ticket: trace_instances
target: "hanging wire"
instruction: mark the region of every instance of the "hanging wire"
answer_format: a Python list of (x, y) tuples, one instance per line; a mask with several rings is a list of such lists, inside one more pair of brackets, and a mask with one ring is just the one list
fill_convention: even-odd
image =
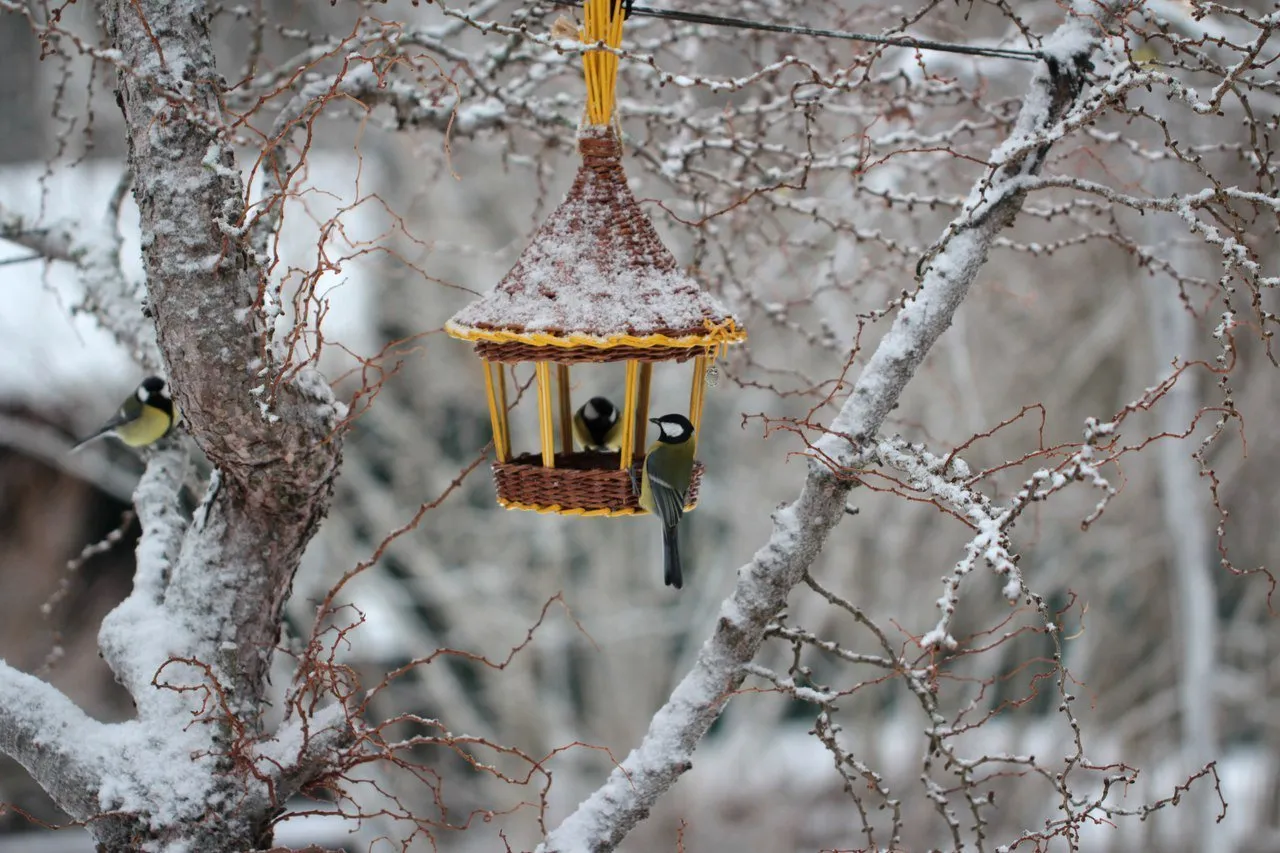
[[(1045, 58), (1042, 51), (971, 46), (916, 38), (908, 36), (882, 36), (793, 25), (769, 23), (699, 13), (649, 8), (624, 2), (624, 14), (715, 26), (855, 41), (887, 46), (972, 55), (1020, 61), (1034, 62)], [(548, 0), (554, 5), (564, 7), (577, 7), (582, 4), (573, 0)]]

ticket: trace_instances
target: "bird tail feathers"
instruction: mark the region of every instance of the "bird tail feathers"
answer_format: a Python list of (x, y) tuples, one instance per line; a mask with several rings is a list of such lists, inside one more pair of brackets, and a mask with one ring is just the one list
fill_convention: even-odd
[(681, 561), (677, 526), (664, 526), (663, 536), (664, 554), (664, 582), (669, 586), (680, 589), (683, 583)]
[(73, 445), (69, 452), (74, 452), (79, 450), (88, 444), (110, 433), (115, 426), (104, 428), (92, 434)]

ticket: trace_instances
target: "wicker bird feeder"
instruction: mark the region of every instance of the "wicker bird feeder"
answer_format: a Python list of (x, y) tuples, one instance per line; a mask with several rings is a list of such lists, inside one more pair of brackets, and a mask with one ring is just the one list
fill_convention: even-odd
[[(618, 55), (603, 50), (585, 53), (589, 116), (577, 140), (583, 162), (565, 199), (540, 228), (513, 267), (492, 292), (462, 309), (444, 327), (451, 336), (473, 342), (482, 361), (497, 458), (493, 467), (499, 503), (509, 508), (577, 515), (620, 516), (642, 514), (632, 483), (643, 460), (653, 365), (693, 362), (688, 418), (700, 430), (707, 371), (724, 346), (746, 339), (735, 318), (680, 268), (627, 186), (619, 137), (612, 119)], [(597, 364), (622, 361), (626, 367), (620, 452), (575, 451), (573, 442), (570, 367)], [(540, 450), (513, 454), (508, 414), (507, 366), (527, 362), (535, 365), (539, 421)], [(587, 0), (582, 41), (617, 47), (621, 44), (621, 1)], [(697, 462), (686, 508), (695, 505), (703, 467)]]

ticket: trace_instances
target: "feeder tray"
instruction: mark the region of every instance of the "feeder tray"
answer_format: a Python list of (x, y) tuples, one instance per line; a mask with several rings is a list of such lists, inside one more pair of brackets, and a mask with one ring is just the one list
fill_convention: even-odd
[[(619, 452), (597, 453), (589, 451), (555, 455), (555, 468), (543, 467), (540, 454), (525, 453), (507, 462), (494, 463), (493, 470), (499, 503), (508, 508), (593, 516), (646, 514), (638, 505), (638, 497), (633, 490), (632, 475), (639, 479), (641, 460), (630, 471), (619, 469)], [(686, 500), (686, 512), (696, 507), (704, 465), (697, 461)]]

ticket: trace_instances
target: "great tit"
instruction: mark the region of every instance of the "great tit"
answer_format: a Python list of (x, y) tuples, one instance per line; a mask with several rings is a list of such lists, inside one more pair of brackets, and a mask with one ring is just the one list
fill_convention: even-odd
[(663, 523), (664, 577), (666, 585), (681, 589), (683, 581), (678, 536), (678, 525), (682, 517), (692, 476), (696, 445), (692, 423), (684, 415), (670, 414), (649, 420), (659, 429), (658, 440), (648, 449), (643, 463), (639, 504)]
[(164, 379), (153, 375), (144, 379), (133, 394), (124, 401), (115, 416), (94, 433), (74, 446), (73, 451), (104, 435), (113, 434), (127, 446), (140, 447), (154, 443), (170, 433), (178, 419), (176, 408), (170, 396)]
[(573, 430), (576, 441), (586, 450), (599, 451), (620, 450), (623, 425), (617, 409), (607, 398), (596, 396), (589, 400), (577, 410), (573, 418)]

